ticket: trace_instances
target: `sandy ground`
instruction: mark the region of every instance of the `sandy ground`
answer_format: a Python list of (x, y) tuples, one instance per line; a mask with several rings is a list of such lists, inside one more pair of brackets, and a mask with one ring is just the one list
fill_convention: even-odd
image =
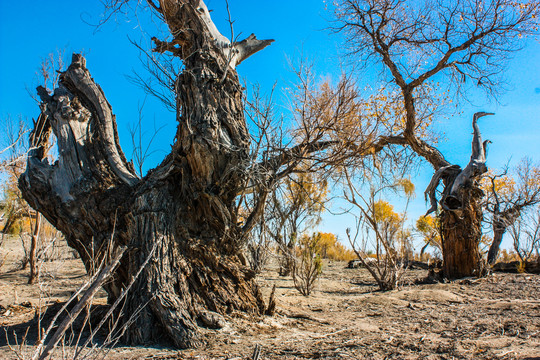
[[(523, 274), (494, 274), (482, 279), (469, 279), (441, 284), (418, 284), (417, 280), (425, 278), (426, 271), (413, 270), (408, 272), (405, 283), (399, 290), (384, 293), (378, 292), (373, 281), (365, 269), (347, 269), (344, 262), (325, 263), (324, 272), (310, 298), (302, 296), (295, 290), (291, 278), (280, 278), (271, 264), (258, 280), (267, 299), (272, 287), (276, 285), (277, 314), (272, 317), (253, 318), (242, 314), (227, 318), (229, 324), (221, 330), (206, 331), (207, 345), (201, 349), (180, 351), (164, 347), (121, 347), (100, 349), (89, 358), (120, 359), (252, 359), (256, 347), (260, 352), (260, 359), (540, 359), (540, 276)], [(61, 258), (44, 264), (44, 275), (39, 286), (26, 284), (28, 272), (15, 269), (22, 255), (18, 239), (8, 239), (0, 249), (0, 306), (0, 325), (10, 334), (27, 326), (35, 326), (34, 315), (40, 308), (57, 307), (86, 280), (81, 262), (73, 258), (67, 248), (58, 250)], [(28, 358), (32, 350), (32, 341), (18, 347), (13, 340), (7, 346), (4, 334), (0, 334), (0, 359), (17, 359), (19, 355)], [(75, 347), (65, 347), (57, 351), (55, 358), (72, 358)], [(96, 303), (105, 304), (104, 294), (100, 293)]]

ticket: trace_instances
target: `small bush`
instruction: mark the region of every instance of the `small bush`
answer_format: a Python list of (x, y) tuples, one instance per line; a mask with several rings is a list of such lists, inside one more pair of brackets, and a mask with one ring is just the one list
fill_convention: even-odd
[(322, 259), (320, 253), (321, 233), (310, 236), (305, 235), (300, 238), (296, 251), (297, 256), (293, 264), (293, 269), (292, 274), (295, 287), (303, 296), (309, 296), (313, 289), (316, 280), (322, 272)]
[(285, 277), (290, 275), (293, 271), (295, 259), (295, 251), (297, 243), (296, 236), (294, 233), (286, 243), (282, 241), (278, 242), (278, 257), (279, 271), (278, 269), (279, 276)]
[(498, 262), (503, 262), (508, 263), (514, 261), (519, 261), (520, 259), (517, 253), (512, 250), (502, 249), (500, 253), (500, 255), (498, 259)]

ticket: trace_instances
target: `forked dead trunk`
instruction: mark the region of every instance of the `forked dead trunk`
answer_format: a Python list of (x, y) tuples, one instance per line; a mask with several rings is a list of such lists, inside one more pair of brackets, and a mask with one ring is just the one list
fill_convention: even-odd
[[(485, 273), (479, 246), (482, 235), (481, 223), (483, 215), (481, 201), (484, 195), (478, 183), (482, 174), (487, 171), (486, 163), (486, 151), (487, 141), (483, 142), (477, 123), (480, 117), (494, 114), (481, 112), (473, 115), (473, 134), (471, 159), (467, 166), (463, 169), (456, 165), (446, 165), (436, 171), (425, 193), (431, 204), (428, 214), (436, 210), (440, 204), (440, 219), (442, 240), (443, 268), (444, 277), (452, 279), (474, 276), (481, 276)], [(443, 181), (444, 189), (439, 204), (436, 198), (436, 190), (441, 180)]]
[[(242, 92), (235, 66), (249, 56), (268, 45), (272, 41), (259, 41), (253, 36), (232, 46), (216, 29), (203, 2), (198, 0), (161, 0), (159, 10), (175, 38), (170, 42), (156, 41), (158, 51), (169, 51), (183, 59), (185, 68), (177, 80), (178, 129), (172, 151), (161, 164), (142, 179), (138, 179), (131, 164), (127, 162), (119, 145), (115, 118), (102, 90), (91, 77), (83, 57), (75, 54), (69, 68), (61, 75), (59, 87), (50, 95), (40, 89), (42, 113), (36, 122), (30, 141), (35, 146), (29, 153), (27, 170), (20, 180), (20, 187), (26, 200), (66, 236), (69, 245), (78, 251), (88, 271), (93, 273), (120, 245), (128, 248), (111, 281), (105, 287), (111, 301), (116, 299), (149, 257), (150, 259), (126, 297), (122, 315), (127, 328), (126, 339), (135, 344), (162, 341), (164, 334), (180, 348), (201, 345), (201, 328), (216, 328), (224, 325), (220, 315), (237, 310), (262, 315), (264, 305), (253, 274), (239, 256), (247, 230), (238, 217), (235, 200), (241, 191), (248, 168), (249, 138), (243, 111)], [(51, 165), (44, 156), (51, 129), (57, 137), (59, 159)]]

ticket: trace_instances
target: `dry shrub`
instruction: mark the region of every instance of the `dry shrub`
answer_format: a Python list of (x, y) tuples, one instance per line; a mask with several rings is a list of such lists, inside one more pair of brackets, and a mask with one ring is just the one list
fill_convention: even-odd
[(498, 261), (498, 262), (502, 262), (507, 263), (515, 261), (520, 261), (520, 257), (519, 256), (516, 252), (512, 250), (502, 249), (499, 256)]
[(322, 259), (320, 254), (321, 250), (321, 234), (319, 233), (311, 236), (303, 235), (299, 240), (296, 249), (297, 256), (293, 264), (293, 269), (292, 274), (295, 287), (303, 296), (309, 296), (313, 290), (316, 280), (322, 272)]
[(271, 241), (270, 237), (266, 231), (264, 231), (265, 227), (263, 222), (260, 225), (255, 227), (247, 244), (245, 253), (247, 257), (247, 261), (252, 271), (256, 274), (260, 274), (263, 270), (267, 263), (269, 259), (271, 251), (271, 247), (270, 245)]
[[(405, 217), (393, 211), (393, 206), (387, 202), (382, 200), (375, 201), (373, 195), (365, 207), (361, 207), (364, 216), (357, 220), (357, 225), (356, 234), (352, 237), (350, 227), (346, 230), (349, 241), (358, 258), (362, 264), (370, 273), (376, 281), (381, 291), (393, 290), (398, 287), (407, 269), (407, 258), (403, 255), (410, 256), (407, 252), (403, 251), (404, 245), (408, 242), (405, 238), (410, 233), (403, 231)], [(368, 255), (366, 248), (369, 241), (375, 250), (372, 255)]]

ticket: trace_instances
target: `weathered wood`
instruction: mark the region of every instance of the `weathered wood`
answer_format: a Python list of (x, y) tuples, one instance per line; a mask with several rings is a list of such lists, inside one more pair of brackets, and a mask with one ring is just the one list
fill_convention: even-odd
[(35, 218), (34, 227), (31, 238), (31, 242), (28, 261), (30, 268), (30, 274), (28, 284), (34, 284), (38, 280), (39, 274), (39, 269), (37, 255), (37, 251), (38, 245), (41, 226), (42, 218), (41, 214), (37, 213)]
[(450, 188), (450, 191), (441, 202), (444, 210), (459, 210), (463, 208), (463, 202), (461, 190), (463, 188), (474, 186), (479, 179), (479, 177), (487, 171), (486, 160), (486, 151), (487, 141), (483, 142), (477, 122), (480, 117), (491, 115), (495, 115), (492, 113), (479, 112), (481, 113), (475, 113), (473, 119), (473, 131), (472, 151), (471, 158), (468, 164), (454, 179)]
[[(480, 112), (473, 115), (473, 129), (472, 152), (469, 164), (462, 170), (458, 165), (446, 165), (436, 171), (425, 193), (426, 199), (430, 201), (431, 206), (426, 215), (437, 210), (439, 203), (441, 208), (440, 217), (442, 240), (442, 250), (444, 263), (443, 268), (444, 276), (451, 279), (472, 276), (482, 276), (485, 272), (479, 250), (479, 246), (482, 234), (481, 229), (481, 223), (483, 218), (481, 200), (484, 195), (478, 184), (481, 175), (487, 171), (486, 160), (486, 142), (483, 142), (478, 125), (478, 119), (491, 113)], [(435, 192), (441, 180), (445, 186), (438, 205)]]
[(250, 164), (249, 157), (250, 137), (247, 130), (242, 101), (243, 92), (234, 66), (272, 41), (259, 41), (253, 36), (233, 46), (238, 51), (232, 61), (230, 41), (218, 33), (202, 0), (162, 0), (158, 9), (171, 31), (173, 41), (156, 41), (156, 51), (170, 51), (184, 61), (184, 69), (177, 79), (177, 131), (171, 152), (161, 164), (142, 179), (138, 179), (132, 166), (125, 158), (119, 145), (115, 117), (102, 89), (94, 82), (81, 55), (75, 54), (71, 65), (60, 77), (60, 84), (53, 94), (42, 94), (42, 112), (38, 126), (51, 130), (57, 138), (59, 159), (50, 165), (42, 152), (48, 143), (43, 136), (29, 154), (26, 173), (20, 178), (20, 187), (26, 200), (65, 235), (69, 245), (77, 250), (90, 273), (117, 246), (127, 246), (127, 250), (112, 279), (104, 286), (112, 303), (142, 268), (125, 299), (122, 315), (127, 325), (126, 340), (136, 344), (162, 341), (165, 335), (179, 348), (201, 345), (200, 327), (212, 327), (208, 314), (225, 314), (237, 310), (255, 314), (263, 314), (265, 305), (252, 273), (238, 257), (247, 234), (237, 216), (236, 197), (241, 193)]
[(482, 258), (480, 253), (479, 246), (482, 234), (481, 231), (482, 211), (480, 202), (482, 194), (480, 189), (467, 187), (461, 189), (458, 194), (461, 202), (461, 208), (458, 210), (443, 210), (440, 216), (442, 236), (443, 272), (445, 277), (452, 279), (474, 276), (478, 277), (484, 275), (484, 269), (481, 262)]
[(520, 265), (520, 261), (513, 261), (511, 262), (498, 262), (492, 266), (492, 270), (496, 272), (515, 273), (519, 273), (521, 270), (527, 273), (536, 274), (540, 274), (540, 261), (531, 262), (527, 261)]
[(499, 255), (500, 246), (502, 242), (503, 237), (508, 227), (515, 223), (515, 222), (519, 217), (521, 213), (521, 206), (515, 206), (502, 211), (497, 207), (494, 212), (492, 221), (493, 237), (493, 241), (489, 248), (487, 260), (488, 264), (493, 265), (496, 261)]

